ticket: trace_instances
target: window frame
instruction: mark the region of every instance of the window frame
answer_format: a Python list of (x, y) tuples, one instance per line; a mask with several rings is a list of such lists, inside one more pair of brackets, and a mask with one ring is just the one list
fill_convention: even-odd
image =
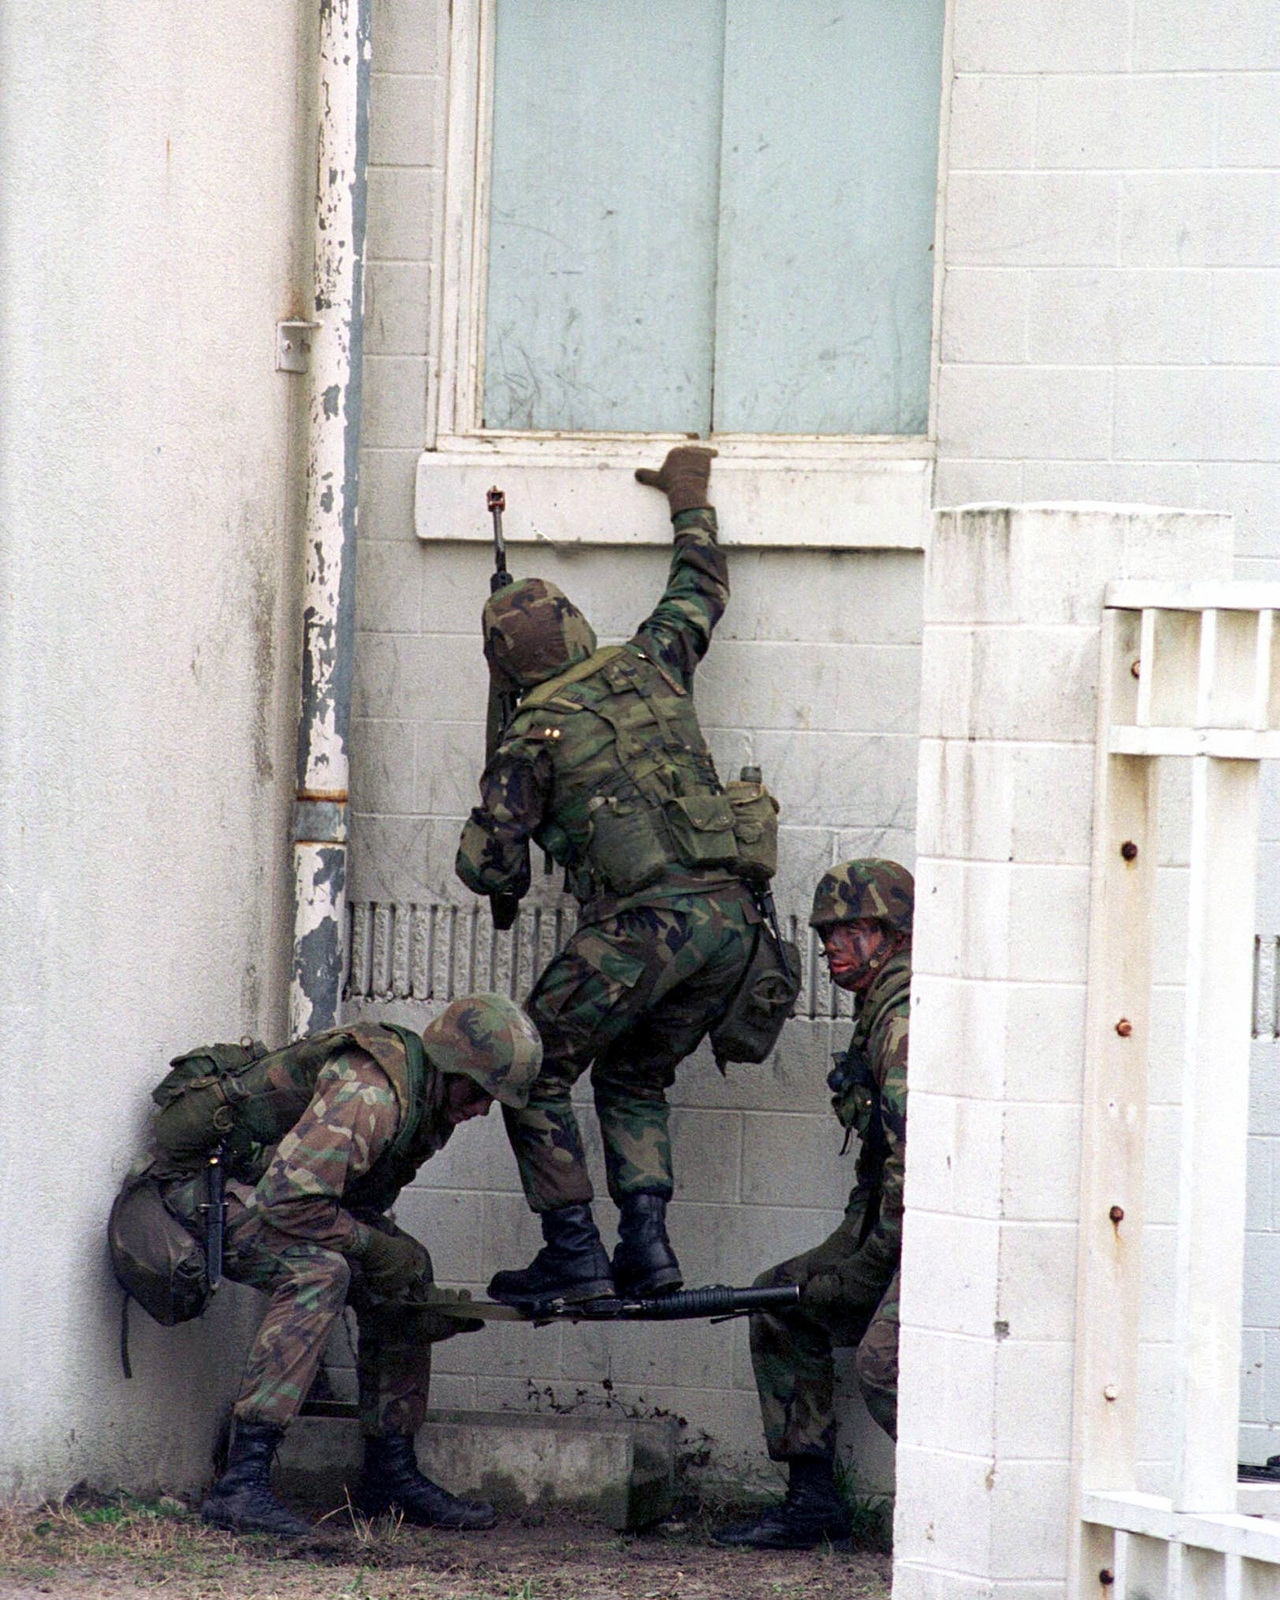
[[(418, 475), (418, 499), (445, 463), (520, 467), (626, 466), (689, 438), (686, 434), (491, 429), (479, 425), (483, 388), (496, 0), (452, 0), (446, 80), (445, 151), (434, 255), (439, 264), (435, 316), (429, 333), (426, 437)], [(714, 433), (704, 440), (719, 451), (718, 474), (726, 467), (763, 474), (810, 465), (821, 470), (830, 488), (844, 470), (861, 478), (882, 473), (899, 516), (911, 515), (923, 490), (925, 507), (931, 496), (939, 358), (939, 328), (943, 274), (937, 259), (942, 234), (945, 179), (943, 160), (949, 111), (952, 6), (947, 2), (944, 25), (935, 220), (927, 432), (917, 435), (841, 435)], [(925, 529), (915, 537), (899, 527), (880, 539), (866, 528), (856, 545), (923, 548)], [(794, 533), (752, 541), (795, 545), (803, 542)], [(418, 533), (424, 540), (445, 537), (430, 530), (419, 513)]]

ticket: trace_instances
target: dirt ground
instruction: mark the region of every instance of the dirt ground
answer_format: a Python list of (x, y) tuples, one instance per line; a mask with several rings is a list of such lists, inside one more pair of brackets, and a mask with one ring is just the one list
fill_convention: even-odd
[(645, 1534), (621, 1536), (610, 1529), (559, 1516), (524, 1525), (509, 1520), (490, 1532), (466, 1536), (388, 1523), (322, 1524), (304, 1549), (205, 1528), (187, 1505), (167, 1497), (151, 1504), (126, 1497), (81, 1496), (35, 1510), (0, 1510), (0, 1596), (5, 1600), (136, 1600), (151, 1594), (182, 1600), (476, 1600), (889, 1600), (890, 1557), (874, 1550), (752, 1553), (722, 1549), (709, 1536), (726, 1512), (693, 1505)]

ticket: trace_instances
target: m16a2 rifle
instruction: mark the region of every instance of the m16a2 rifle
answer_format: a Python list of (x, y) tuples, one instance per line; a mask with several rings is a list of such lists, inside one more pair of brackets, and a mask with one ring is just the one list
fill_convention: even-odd
[[(492, 758), (518, 705), (519, 691), (515, 685), (504, 685), (491, 669), (486, 720), (486, 762)], [(505, 509), (505, 495), (501, 489), (493, 487), (487, 493), (487, 508), (493, 520), (494, 570), (490, 582), (491, 596), (513, 582), (506, 563), (506, 553), (502, 525), (502, 516)], [(495, 929), (505, 931), (514, 924), (519, 906), (518, 897), (507, 894), (495, 894), (490, 896), (492, 918)]]
[(460, 1319), (530, 1321), (539, 1326), (554, 1322), (687, 1320), (705, 1317), (722, 1320), (759, 1311), (784, 1311), (794, 1308), (801, 1298), (798, 1284), (742, 1288), (717, 1285), (652, 1297), (623, 1297), (572, 1304), (553, 1297), (527, 1310), (500, 1303), (459, 1298), (403, 1303), (405, 1310), (428, 1310)]

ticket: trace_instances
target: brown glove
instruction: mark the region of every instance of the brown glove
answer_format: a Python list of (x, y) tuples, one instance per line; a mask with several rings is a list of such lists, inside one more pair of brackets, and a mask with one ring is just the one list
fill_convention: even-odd
[(372, 1228), (367, 1247), (359, 1259), (368, 1288), (381, 1298), (392, 1298), (416, 1283), (429, 1282), (431, 1274), (430, 1258), (423, 1246), (407, 1234), (388, 1234)]
[(677, 446), (669, 451), (659, 471), (640, 467), (635, 473), (637, 482), (660, 489), (667, 495), (672, 517), (683, 511), (710, 507), (708, 488), (712, 459), (718, 452), (713, 448), (705, 446)]

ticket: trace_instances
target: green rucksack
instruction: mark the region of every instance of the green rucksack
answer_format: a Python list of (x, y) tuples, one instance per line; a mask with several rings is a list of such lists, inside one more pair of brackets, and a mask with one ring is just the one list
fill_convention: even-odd
[(200, 1315), (212, 1294), (204, 1250), (183, 1224), (167, 1208), (150, 1159), (130, 1172), (112, 1206), (108, 1224), (108, 1242), (113, 1272), (127, 1296), (134, 1298), (153, 1319), (165, 1326), (172, 1326)]
[(230, 1123), (229, 1107), (238, 1099), (238, 1075), (269, 1052), (261, 1041), (246, 1040), (239, 1044), (213, 1043), (173, 1059), (170, 1071), (152, 1093), (158, 1108), (154, 1129), (161, 1156), (136, 1162), (126, 1177), (110, 1211), (107, 1233), (112, 1271), (126, 1294), (122, 1310), (121, 1355), (126, 1377), (131, 1375), (127, 1350), (127, 1310), (130, 1297), (162, 1326), (172, 1326), (201, 1315), (212, 1293), (204, 1247), (164, 1204), (161, 1176), (172, 1166), (190, 1170), (218, 1144)]
[(158, 1148), (177, 1164), (191, 1164), (212, 1150), (233, 1127), (235, 1104), (247, 1096), (239, 1081), (246, 1070), (270, 1052), (262, 1041), (246, 1039), (237, 1044), (217, 1043), (203, 1046), (172, 1059), (170, 1071), (151, 1093), (158, 1108), (153, 1130)]

